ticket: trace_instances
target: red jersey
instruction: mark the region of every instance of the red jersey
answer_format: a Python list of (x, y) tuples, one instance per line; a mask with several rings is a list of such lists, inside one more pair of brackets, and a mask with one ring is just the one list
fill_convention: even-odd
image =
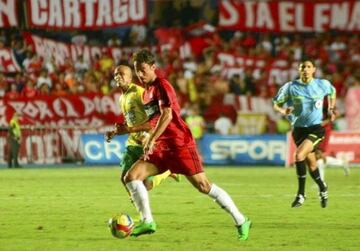
[(172, 111), (172, 119), (167, 127), (160, 137), (156, 140), (156, 146), (163, 150), (169, 150), (181, 148), (186, 147), (195, 146), (195, 142), (189, 129), (186, 124), (182, 119), (180, 115), (180, 107), (177, 100), (175, 90), (171, 85), (166, 79), (157, 77), (153, 83), (144, 90), (143, 97), (143, 102), (147, 116), (149, 117), (149, 121), (152, 127), (155, 127), (160, 116), (160, 107), (170, 107)]

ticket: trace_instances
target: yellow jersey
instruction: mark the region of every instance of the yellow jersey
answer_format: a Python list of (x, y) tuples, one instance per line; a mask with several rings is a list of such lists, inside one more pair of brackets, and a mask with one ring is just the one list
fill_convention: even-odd
[[(119, 100), (120, 108), (124, 115), (126, 124), (129, 127), (140, 125), (146, 122), (148, 119), (147, 115), (146, 115), (142, 101), (142, 95), (145, 89), (135, 84), (131, 83), (128, 88), (126, 92), (121, 95)], [(130, 133), (126, 144), (134, 146), (142, 146), (142, 141), (145, 136), (145, 132), (137, 132), (133, 133)]]
[(20, 124), (18, 119), (13, 117), (14, 118), (11, 118), (9, 125), (10, 126), (9, 131), (11, 137), (17, 140), (19, 140), (21, 137), (21, 129)]

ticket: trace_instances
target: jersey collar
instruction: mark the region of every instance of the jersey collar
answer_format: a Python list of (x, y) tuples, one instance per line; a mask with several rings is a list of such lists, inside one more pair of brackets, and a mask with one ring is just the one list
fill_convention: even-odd
[(302, 85), (310, 85), (314, 80), (314, 78), (312, 78), (310, 82), (307, 83), (303, 82), (300, 78), (296, 80), (298, 81), (297, 82)]

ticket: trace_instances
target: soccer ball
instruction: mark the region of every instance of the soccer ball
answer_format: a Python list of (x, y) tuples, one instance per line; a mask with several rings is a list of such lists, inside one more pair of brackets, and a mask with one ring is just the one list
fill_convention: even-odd
[(121, 213), (109, 219), (109, 226), (111, 233), (114, 237), (122, 239), (128, 237), (131, 233), (133, 229), (134, 225), (132, 218), (128, 215), (124, 213)]

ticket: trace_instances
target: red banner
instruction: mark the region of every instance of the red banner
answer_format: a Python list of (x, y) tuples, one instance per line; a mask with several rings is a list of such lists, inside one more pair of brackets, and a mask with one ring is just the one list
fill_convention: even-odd
[(28, 44), (32, 44), (37, 55), (46, 58), (50, 56), (48, 55), (54, 56), (56, 65), (63, 65), (67, 58), (71, 58), (75, 62), (80, 54), (83, 56), (84, 60), (90, 63), (94, 62), (95, 56), (98, 55), (102, 55), (104, 51), (110, 54), (115, 61), (121, 58), (124, 53), (127, 55), (134, 51), (138, 49), (137, 47), (123, 47), (119, 48), (115, 47), (108, 47), (90, 46), (86, 45), (82, 46), (78, 46), (74, 44), (70, 44), (59, 42), (55, 40), (40, 37), (24, 31), (23, 36)]
[(324, 32), (330, 30), (335, 30), (356, 32), (360, 32), (360, 2), (355, 0), (313, 1), (248, 1), (227, 0), (229, 1), (220, 1), (219, 26), (228, 29), (256, 31), (291, 32)]
[(16, 4), (16, 0), (0, 0), (0, 28), (18, 27), (18, 22)]
[(42, 0), (27, 0), (28, 12), (28, 22), (30, 27), (53, 29), (99, 29), (113, 27), (123, 26), (142, 23), (146, 23), (147, 19), (147, 0), (133, 0), (129, 1), (117, 0), (94, 0), (90, 1), (78, 0), (67, 1), (51, 0), (44, 1)]
[(14, 56), (10, 48), (0, 48), (0, 72), (10, 73), (13, 72), (17, 72), (21, 70), (21, 69), (14, 57)]
[(111, 96), (103, 95), (81, 95), (61, 97), (46, 96), (29, 99), (28, 98), (24, 98), (13, 100), (5, 99), (0, 101), (0, 127), (8, 125), (8, 122), (13, 113), (16, 112), (22, 117), (23, 124), (29, 124), (47, 126), (85, 126), (96, 127), (106, 125), (111, 125), (122, 120), (121, 112), (118, 103), (120, 93)]
[(229, 78), (235, 74), (242, 75), (246, 69), (251, 68), (254, 74), (260, 75), (264, 69), (267, 73), (267, 79), (266, 83), (269, 85), (276, 84), (282, 84), (298, 76), (298, 71), (296, 65), (289, 65), (289, 62), (281, 59), (265, 60), (263, 58), (255, 57), (250, 57), (240, 56), (231, 53), (219, 52), (217, 55), (217, 59), (222, 67), (222, 75)]
[(98, 132), (102, 133), (112, 127), (116, 122), (120, 123), (124, 120), (118, 104), (119, 94), (116, 93), (108, 96), (102, 95), (81, 95), (61, 97), (55, 97), (47, 96), (30, 99), (25, 98), (13, 100), (3, 99), (0, 100), (0, 164), (5, 164), (6, 162), (8, 151), (7, 129), (10, 118), (15, 111), (20, 115), (20, 121), (22, 128), (22, 140), (19, 158), (21, 164), (33, 163), (38, 164), (47, 164), (62, 163), (64, 159), (82, 160), (82, 156), (80, 144), (80, 134), (87, 132)]

